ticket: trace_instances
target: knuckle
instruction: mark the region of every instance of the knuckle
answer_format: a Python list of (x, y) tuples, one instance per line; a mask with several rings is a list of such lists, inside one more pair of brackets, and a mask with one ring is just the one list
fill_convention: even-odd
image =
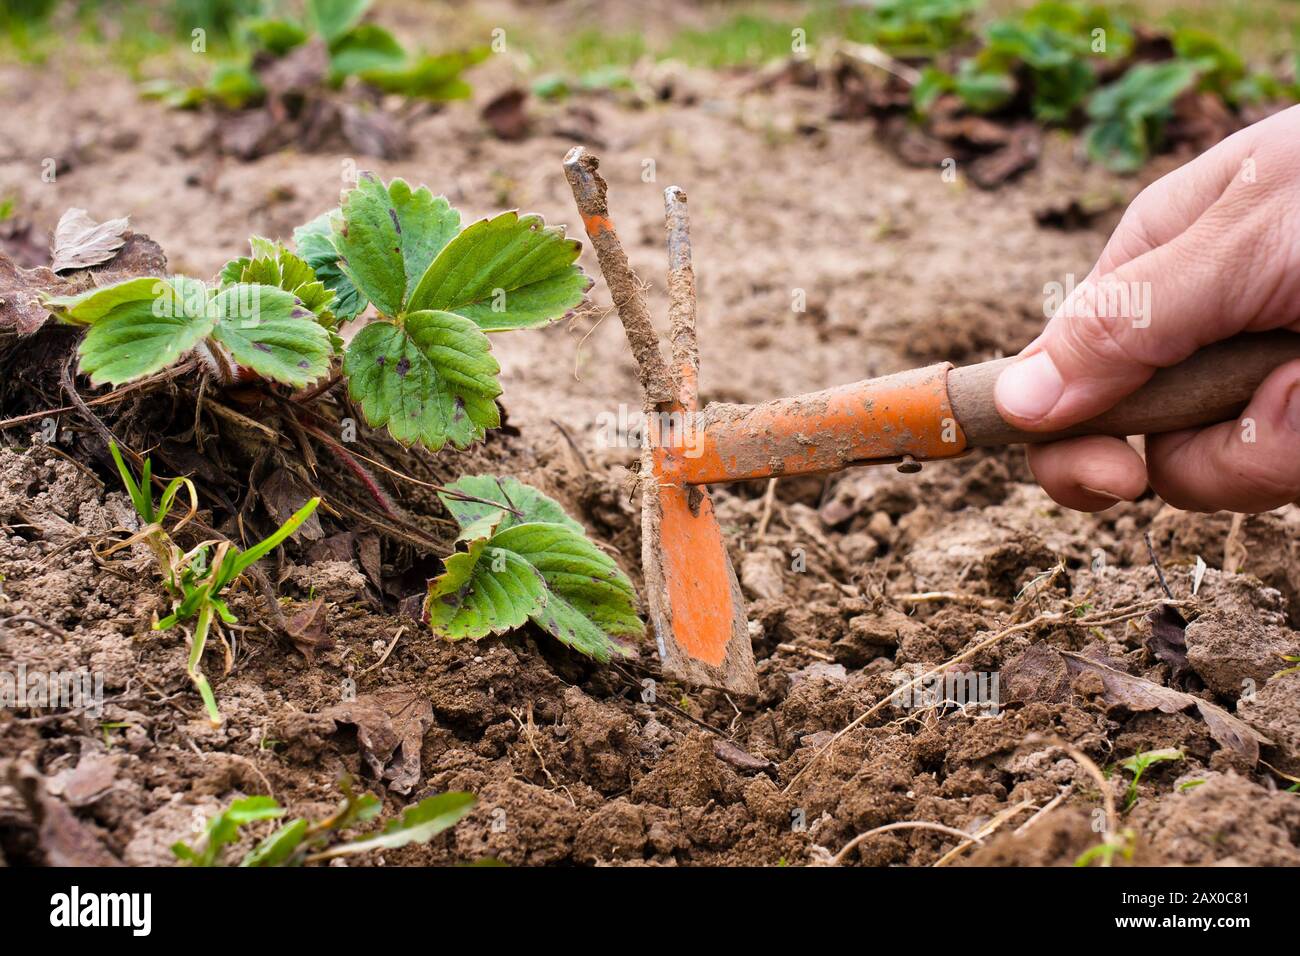
[(1107, 362), (1132, 360), (1126, 339), (1127, 328), (1132, 321), (1122, 301), (1127, 295), (1122, 285), (1113, 279), (1103, 278), (1080, 287), (1071, 303), (1072, 309), (1066, 323), (1067, 336), (1081, 354)]

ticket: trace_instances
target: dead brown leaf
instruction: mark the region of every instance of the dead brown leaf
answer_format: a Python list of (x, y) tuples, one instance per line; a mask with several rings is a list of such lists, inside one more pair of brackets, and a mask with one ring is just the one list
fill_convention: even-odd
[(97, 224), (89, 215), (86, 210), (74, 207), (65, 211), (57, 224), (51, 249), (51, 270), (57, 272), (80, 269), (102, 264), (112, 259), (125, 243), (128, 235), (129, 220), (125, 218), (110, 219)]
[(521, 88), (512, 87), (494, 97), (481, 109), (481, 116), (497, 138), (507, 141), (519, 141), (526, 138), (532, 125), (525, 108), (529, 92)]
[(388, 781), (389, 788), (396, 793), (407, 794), (421, 781), (421, 750), (424, 732), (435, 723), (431, 703), (423, 693), (409, 688), (395, 688), (361, 696), (354, 701), (339, 703), (324, 713), (337, 722), (356, 726), (358, 740), (367, 764), (379, 779)]
[(286, 623), (285, 631), (296, 648), (308, 661), (312, 661), (316, 652), (330, 649), (336, 645), (328, 631), (326, 603), (324, 597), (318, 597), (294, 614)]
[(373, 586), (382, 593), (382, 570), (380, 544), (379, 536), (373, 533), (366, 533), (357, 538), (357, 551), (359, 564)]
[(1151, 633), (1145, 642), (1148, 651), (1159, 660), (1169, 664), (1172, 669), (1171, 680), (1180, 686), (1185, 686), (1185, 679), (1190, 671), (1185, 634), (1188, 623), (1176, 608), (1168, 604), (1161, 604), (1146, 616), (1151, 626)]
[(0, 330), (13, 329), (20, 335), (30, 335), (46, 323), (50, 314), (40, 302), (40, 292), (56, 295), (73, 295), (98, 286), (109, 285), (127, 278), (150, 275), (165, 276), (167, 260), (158, 244), (144, 234), (129, 234), (114, 255), (104, 263), (62, 276), (47, 267), (23, 268), (12, 258), (0, 252)]
[(269, 56), (256, 66), (258, 78), (270, 97), (278, 99), (291, 95), (306, 96), (324, 86), (329, 70), (329, 51), (323, 39), (314, 37), (283, 56)]
[[(259, 493), (268, 512), (277, 523), (284, 524), (313, 497), (313, 492), (303, 481), (286, 468), (279, 468), (258, 486)], [(325, 536), (317, 513), (313, 513), (301, 524), (294, 537), (309, 542), (319, 541)]]
[(82, 756), (76, 766), (47, 779), (46, 788), (49, 793), (62, 797), (71, 807), (81, 807), (96, 802), (110, 790), (116, 781), (120, 758), (102, 754), (89, 753)]
[(108, 851), (94, 831), (74, 814), (63, 801), (51, 794), (47, 788), (48, 781), (32, 765), (10, 766), (8, 782), (16, 790), (31, 816), (37, 835), (37, 842), (47, 865), (59, 867), (72, 866), (121, 866), (120, 861)]
[(767, 759), (756, 757), (729, 740), (715, 738), (712, 743), (715, 756), (744, 773), (773, 772), (776, 768), (775, 762)]
[(1245, 514), (1235, 513), (1232, 517), (1230, 528), (1224, 544), (1223, 571), (1228, 574), (1240, 573), (1244, 566), (1249, 553), (1245, 541)]
[(249, 161), (279, 149), (285, 144), (285, 125), (277, 122), (273, 115), (262, 107), (218, 114), (216, 125), (216, 140), (219, 152)]
[(355, 103), (344, 102), (339, 105), (341, 134), (348, 147), (360, 154), (387, 159), (402, 158), (410, 153), (411, 144), (404, 125), (394, 116), (379, 108), (366, 108)]
[(1072, 692), (1071, 682), (1081, 677), (1089, 677), (1100, 682), (1101, 694), (1107, 704), (1121, 706), (1133, 712), (1159, 711), (1172, 714), (1195, 708), (1218, 743), (1247, 757), (1252, 763), (1258, 760), (1260, 744), (1271, 744), (1270, 740), (1219, 706), (1188, 693), (1167, 687), (1117, 669), (1104, 662), (1079, 654), (1040, 644), (1031, 647), (1003, 669), (1009, 694), (1017, 700), (1064, 701)]
[(971, 181), (980, 188), (991, 189), (1013, 178), (1036, 164), (1041, 151), (1042, 134), (1040, 129), (1031, 122), (1015, 128), (1008, 143), (995, 151), (972, 161), (968, 166), (967, 173)]
[(25, 269), (20, 267), (10, 258), (0, 254), (0, 329), (9, 328), (15, 329), (19, 335), (30, 335), (42, 326), (50, 315), (41, 303), (39, 293), (44, 292), (61, 295), (68, 293), (67, 283), (48, 268)]

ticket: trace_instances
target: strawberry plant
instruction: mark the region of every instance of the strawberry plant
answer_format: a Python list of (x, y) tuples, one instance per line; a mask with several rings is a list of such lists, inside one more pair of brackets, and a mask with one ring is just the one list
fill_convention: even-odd
[[(430, 797), (410, 807), (380, 830), (348, 840), (342, 834), (375, 819), (381, 811), (381, 801), (371, 793), (355, 793), (351, 779), (345, 776), (339, 784), (345, 798), (335, 812), (322, 820), (292, 819), (262, 840), (239, 861), (240, 867), (280, 867), (297, 866), (384, 849), (393, 849), (413, 843), (424, 843), (454, 825), (472, 809), (476, 801), (472, 793), (450, 792)], [(179, 841), (170, 848), (178, 859), (193, 867), (225, 866), (225, 848), (237, 841), (242, 827), (259, 821), (283, 818), (285, 811), (272, 796), (256, 796), (239, 799), (209, 820), (202, 842), (195, 848)]]
[[(406, 445), (465, 448), (498, 424), (499, 366), (491, 354), (490, 333), (545, 326), (581, 303), (591, 283), (576, 263), (581, 245), (536, 216), (506, 212), (461, 228), (461, 216), (444, 198), (396, 179), (387, 184), (365, 173), (338, 206), (295, 231), (296, 251), (261, 236), (251, 239), (249, 254), (227, 262), (213, 285), (188, 277), (135, 277), (74, 296), (45, 300), (58, 320), (87, 328), (78, 348), (80, 370), (95, 384), (126, 385), (188, 361), (218, 387), (260, 385), (266, 402), (277, 398), (303, 432), (323, 443), (391, 513), (391, 508), (357, 457), (319, 428), (309, 406), (337, 379), (345, 379), (349, 398), (366, 422)], [(553, 499), (512, 479), (477, 476), (434, 487), (461, 528), (457, 549), (430, 587), (425, 607), (432, 631), (451, 640), (503, 633), (532, 622), (567, 645), (602, 662), (629, 652), (622, 640), (643, 634), (632, 583)], [(210, 540), (183, 555), (162, 529), (162, 520), (183, 488), (196, 511), (194, 486), (183, 478), (168, 484), (158, 509), (151, 502), (149, 462), (139, 483), (118, 456), (119, 471), (149, 531), (139, 536), (154, 548), (175, 608), (157, 628), (194, 621), (188, 672), (214, 723), (221, 719), (199, 664), (209, 635), (234, 620), (220, 595), (246, 568), (290, 536), (316, 509), (315, 496), (263, 542), (246, 551)], [(347, 339), (342, 327), (364, 313), (374, 315)]]
[(1066, 122), (1096, 86), (1097, 80), (1091, 60), (1126, 56), (1133, 46), (1133, 35), (1128, 26), (1100, 5), (1043, 0), (1030, 8), (992, 22), (984, 30), (984, 45), (977, 54), (962, 61), (953, 75), (931, 67), (923, 73), (923, 81), (914, 90), (914, 103), (926, 111), (940, 92), (954, 92), (965, 105), (977, 112), (990, 112), (1006, 106), (1018, 92), (1017, 78), (1023, 78), (1028, 88), (1030, 105), (1035, 118), (1043, 122)]
[(1092, 121), (1085, 133), (1085, 143), (1090, 158), (1118, 172), (1133, 172), (1140, 168), (1159, 143), (1164, 125), (1171, 114), (1174, 100), (1197, 80), (1197, 70), (1194, 64), (1178, 60), (1136, 66), (1114, 83), (1097, 91), (1088, 103), (1087, 112)]
[(1176, 55), (1181, 59), (1196, 65), (1199, 72), (1198, 87), (1202, 90), (1216, 94), (1226, 99), (1235, 100), (1240, 89), (1238, 85), (1246, 78), (1245, 66), (1241, 57), (1231, 50), (1215, 36), (1205, 31), (1184, 28), (1174, 32), (1172, 41)]
[(880, 0), (869, 7), (872, 41), (900, 56), (930, 53), (946, 49), (967, 39), (970, 19), (979, 7), (982, 0)]
[[(1243, 60), (1216, 37), (1201, 30), (1181, 29), (1168, 36), (1148, 31), (1141, 46), (1133, 27), (1106, 6), (1072, 0), (1041, 0), (1030, 7), (990, 21), (981, 32), (979, 50), (961, 57), (941, 53), (928, 57), (911, 89), (911, 107), (923, 118), (939, 119), (930, 125), (957, 131), (940, 138), (961, 139), (962, 126), (943, 122), (960, 109), (1010, 122), (1025, 114), (1044, 124), (1084, 127), (1084, 142), (1089, 158), (1117, 172), (1134, 172), (1162, 145), (1176, 99), (1195, 85), (1234, 111), (1244, 104), (1297, 99), (1300, 88), (1268, 73), (1247, 71)], [(1172, 47), (1172, 58), (1152, 60), (1158, 38)]]
[[(545, 326), (581, 303), (591, 283), (576, 264), (581, 245), (535, 216), (507, 212), (460, 229), (460, 214), (443, 198), (398, 179), (386, 185), (368, 172), (344, 195), (342, 205), (296, 231), (301, 256), (276, 243), (254, 237), (250, 255), (227, 263), (216, 286), (186, 277), (130, 279), (74, 296), (47, 298), (47, 305), (59, 320), (88, 327), (79, 349), (81, 371), (95, 384), (124, 384), (156, 373), (191, 355), (221, 383), (231, 384), (254, 376), (298, 390), (319, 380), (339, 361), (351, 393), (370, 425), (385, 426), (398, 441), (438, 450), (448, 442), (463, 449), (499, 424), (497, 362), (492, 358), (488, 333)], [(370, 306), (379, 314), (345, 345), (337, 327)]]
[(467, 98), (472, 91), (460, 74), (487, 57), (486, 48), (435, 55), (409, 53), (392, 33), (377, 24), (362, 22), (372, 0), (307, 0), (303, 16), (258, 16), (241, 20), (236, 31), (243, 39), (245, 47), (239, 55), (217, 64), (206, 82), (189, 87), (164, 80), (145, 85), (144, 94), (178, 108), (194, 108), (209, 102), (234, 110), (258, 103), (267, 93), (255, 64), (262, 60), (283, 58), (312, 42), (323, 44), (328, 54), (327, 83), (336, 88), (351, 76), (380, 91), (436, 102)]

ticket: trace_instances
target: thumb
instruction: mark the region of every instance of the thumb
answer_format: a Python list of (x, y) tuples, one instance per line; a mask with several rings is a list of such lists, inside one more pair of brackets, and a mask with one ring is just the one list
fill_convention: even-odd
[(1157, 369), (1178, 363), (1202, 346), (1231, 334), (1214, 265), (1220, 257), (1206, 254), (1195, 226), (1172, 241), (1155, 248), (1105, 274), (1095, 273), (1086, 278), (1056, 311), (1045, 330), (1000, 377), (994, 391), (1001, 416), (1013, 424), (1033, 431), (1063, 428), (1099, 414), (1142, 385)]

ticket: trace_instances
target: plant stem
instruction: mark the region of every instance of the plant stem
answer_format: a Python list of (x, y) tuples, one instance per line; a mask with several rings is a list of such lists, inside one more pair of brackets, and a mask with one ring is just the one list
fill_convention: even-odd
[(209, 684), (199, 667), (214, 614), (213, 604), (205, 600), (201, 605), (199, 610), (194, 634), (191, 640), (190, 652), (187, 664), (187, 673), (202, 699), (213, 727), (218, 727), (223, 723)]

